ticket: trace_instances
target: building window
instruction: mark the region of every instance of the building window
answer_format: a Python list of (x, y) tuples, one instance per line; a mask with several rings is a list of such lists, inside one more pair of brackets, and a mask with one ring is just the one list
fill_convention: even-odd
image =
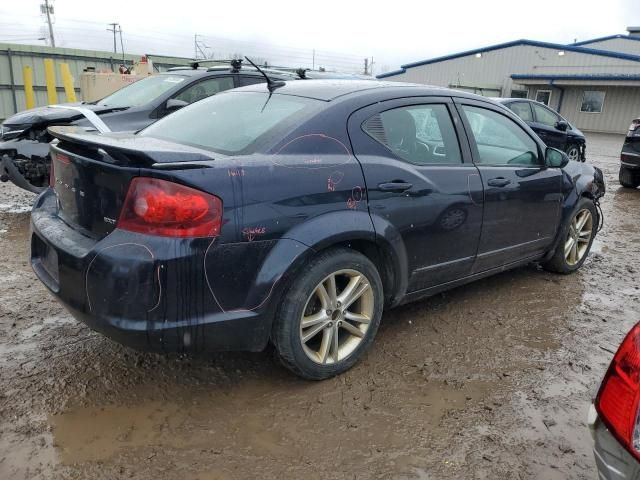
[(589, 91), (585, 90), (583, 94), (582, 104), (581, 105), (580, 112), (591, 113), (602, 113), (605, 95), (605, 91)]
[(528, 93), (527, 90), (521, 90), (513, 89), (515, 90), (511, 90), (511, 98), (526, 98), (528, 97)]
[(535, 100), (548, 106), (550, 105), (550, 100), (552, 92), (551, 90), (537, 90)]

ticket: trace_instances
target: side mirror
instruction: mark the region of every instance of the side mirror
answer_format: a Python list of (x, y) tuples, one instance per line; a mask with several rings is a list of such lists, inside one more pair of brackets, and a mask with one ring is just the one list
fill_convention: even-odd
[(545, 153), (545, 163), (547, 167), (554, 168), (562, 168), (566, 166), (569, 162), (569, 158), (566, 153), (560, 150), (551, 147), (547, 147)]
[(565, 121), (564, 120), (560, 120), (555, 124), (555, 128), (561, 131), (565, 131), (569, 128), (569, 124)]
[(172, 112), (181, 108), (188, 105), (188, 102), (181, 100), (172, 98), (167, 101), (165, 106), (165, 110), (168, 112)]

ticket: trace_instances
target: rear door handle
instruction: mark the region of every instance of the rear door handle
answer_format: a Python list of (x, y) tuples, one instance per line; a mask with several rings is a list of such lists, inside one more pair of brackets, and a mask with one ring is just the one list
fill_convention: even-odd
[(492, 179), (488, 180), (487, 184), (490, 186), (497, 187), (504, 187), (511, 183), (510, 180), (507, 179), (503, 177), (499, 177)]
[(383, 191), (392, 192), (403, 192), (410, 189), (413, 185), (410, 183), (399, 181), (393, 181), (391, 182), (382, 183), (378, 184), (378, 188)]

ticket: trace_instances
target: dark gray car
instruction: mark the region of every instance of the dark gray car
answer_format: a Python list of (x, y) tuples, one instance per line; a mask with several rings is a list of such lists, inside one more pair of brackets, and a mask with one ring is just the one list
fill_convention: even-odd
[(503, 104), (526, 122), (533, 131), (549, 146), (565, 151), (571, 160), (578, 161), (585, 161), (586, 155), (586, 140), (584, 134), (576, 127), (558, 113), (540, 102), (519, 98), (495, 98), (495, 100)]

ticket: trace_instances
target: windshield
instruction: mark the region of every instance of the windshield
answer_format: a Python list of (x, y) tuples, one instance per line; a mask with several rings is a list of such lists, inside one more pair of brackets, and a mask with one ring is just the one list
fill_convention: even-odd
[(97, 105), (120, 108), (140, 106), (150, 102), (171, 89), (184, 82), (187, 77), (176, 75), (158, 75), (145, 78), (127, 86), (119, 90), (97, 102)]
[(141, 132), (141, 136), (149, 136), (210, 150), (227, 155), (254, 153), (259, 140), (280, 129), (286, 129), (299, 122), (301, 118), (307, 115), (323, 102), (301, 97), (273, 94), (270, 99), (268, 93), (248, 92), (235, 92), (215, 95), (184, 108), (162, 119)]

